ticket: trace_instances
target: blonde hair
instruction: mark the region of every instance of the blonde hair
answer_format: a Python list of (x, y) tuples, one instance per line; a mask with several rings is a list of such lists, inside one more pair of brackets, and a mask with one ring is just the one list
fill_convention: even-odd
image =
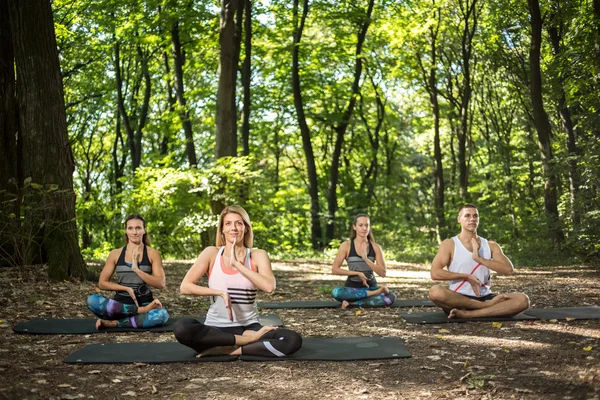
[(253, 233), (251, 224), (249, 216), (247, 212), (240, 206), (236, 205), (232, 205), (224, 208), (219, 217), (219, 221), (216, 236), (216, 246), (219, 247), (226, 245), (223, 232), (224, 216), (231, 213), (241, 216), (245, 226), (245, 230), (244, 234), (243, 241), (244, 246), (251, 249), (253, 245)]

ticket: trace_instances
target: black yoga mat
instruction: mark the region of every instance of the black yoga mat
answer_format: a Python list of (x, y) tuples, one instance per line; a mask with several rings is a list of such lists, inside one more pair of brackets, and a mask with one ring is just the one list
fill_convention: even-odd
[[(313, 360), (332, 361), (346, 361), (403, 358), (412, 357), (401, 341), (394, 338), (380, 338), (358, 337), (356, 338), (305, 338), (301, 349), (293, 355), (285, 357), (262, 357), (241, 355), (239, 359), (249, 361)], [(237, 356), (216, 356), (196, 358), (196, 352), (191, 349), (176, 342), (149, 343), (145, 342), (129, 343), (90, 344), (68, 356), (63, 362), (76, 364), (137, 363), (135, 362), (151, 363), (230, 361), (237, 359)]]
[(580, 320), (600, 319), (600, 307), (596, 306), (588, 306), (584, 307), (576, 307), (537, 309), (531, 309), (524, 312), (524, 314), (541, 319), (554, 319), (563, 320), (572, 318)]
[(90, 344), (75, 352), (69, 355), (63, 362), (73, 364), (108, 364), (139, 363), (153, 363), (198, 362), (220, 362), (237, 360), (238, 356), (216, 356), (196, 358), (197, 352), (192, 349), (177, 342), (164, 342), (160, 343), (150, 342), (138, 342), (136, 343), (119, 343), (97, 344)]
[[(337, 308), (341, 306), (341, 303), (337, 301), (291, 301), (287, 302), (259, 302), (257, 306), (264, 309), (281, 309), (304, 308)], [(397, 299), (391, 307), (432, 307), (436, 305), (428, 299)], [(360, 306), (364, 308), (372, 308), (368, 306)], [(382, 306), (377, 308), (383, 308)]]
[(303, 343), (301, 348), (295, 353), (289, 356), (283, 357), (266, 357), (245, 355), (241, 355), (240, 359), (244, 361), (272, 361), (295, 360), (318, 361), (348, 361), (403, 358), (411, 357), (411, 355), (402, 342), (395, 338), (383, 337), (354, 337), (350, 338), (303, 338)]
[[(150, 328), (107, 328), (100, 330), (95, 329), (96, 319), (65, 319), (37, 318), (17, 324), (13, 329), (14, 333), (27, 334), (86, 334), (110, 332), (172, 332), (175, 323), (180, 319), (185, 318), (194, 318), (204, 322), (205, 316), (200, 317), (189, 317), (171, 318), (163, 325)], [(259, 323), (264, 326), (284, 326), (281, 320), (276, 314), (265, 314), (259, 316)]]
[(436, 312), (425, 312), (401, 313), (401, 316), (410, 323), (421, 324), (435, 324), (450, 323), (473, 322), (483, 322), (506, 321), (535, 320), (535, 317), (527, 315), (524, 312), (513, 317), (495, 317), (475, 318), (465, 319), (455, 318), (449, 319), (447, 314), (442, 311)]

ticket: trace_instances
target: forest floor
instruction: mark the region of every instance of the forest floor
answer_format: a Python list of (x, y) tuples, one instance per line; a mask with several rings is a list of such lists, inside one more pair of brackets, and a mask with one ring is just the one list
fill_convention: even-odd
[[(93, 282), (50, 282), (43, 267), (0, 269), (0, 399), (129, 399), (134, 397), (152, 399), (415, 399), (423, 398), (474, 399), (600, 399), (600, 321), (535, 321), (492, 323), (470, 323), (435, 325), (414, 325), (402, 320), (399, 313), (410, 309), (307, 309), (275, 310), (288, 327), (307, 337), (391, 336), (401, 338), (413, 357), (404, 359), (352, 362), (317, 362), (313, 361), (247, 362), (115, 365), (69, 365), (62, 362), (65, 357), (87, 344), (144, 341), (176, 341), (171, 333), (105, 333), (89, 335), (19, 335), (11, 332), (14, 325), (34, 317), (90, 318), (84, 299), (96, 290)], [(494, 292), (522, 291), (529, 294), (533, 307), (562, 307), (600, 304), (600, 271), (595, 267), (572, 266), (544, 268), (519, 268), (515, 276), (494, 276)], [(296, 260), (273, 262), (278, 288), (273, 296), (261, 294), (258, 301), (329, 300), (328, 291), (344, 281), (330, 274), (330, 264), (322, 261)], [(191, 262), (166, 262), (167, 288), (156, 293), (172, 316), (203, 314), (209, 304), (206, 300), (179, 295), (178, 286)], [(389, 276), (380, 280), (403, 298), (424, 298), (431, 283), (426, 265), (388, 263)]]

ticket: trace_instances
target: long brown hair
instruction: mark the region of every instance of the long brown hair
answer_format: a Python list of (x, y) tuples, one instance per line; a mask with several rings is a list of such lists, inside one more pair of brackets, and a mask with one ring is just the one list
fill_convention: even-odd
[[(124, 223), (124, 226), (126, 230), (127, 228), (127, 223), (131, 220), (138, 220), (142, 221), (145, 232), (142, 238), (142, 243), (143, 243), (147, 246), (151, 245), (150, 244), (150, 240), (149, 236), (147, 232), (147, 225), (146, 221), (141, 215), (137, 214), (130, 214), (126, 219)], [(127, 234), (125, 232), (124, 237), (124, 239), (126, 244), (130, 242), (129, 241)]]
[(226, 245), (223, 232), (224, 216), (230, 213), (238, 214), (242, 219), (244, 223), (245, 227), (243, 242), (244, 246), (251, 249), (253, 245), (253, 233), (251, 224), (249, 216), (247, 212), (240, 206), (236, 205), (232, 205), (224, 208), (219, 217), (219, 221), (216, 236), (216, 246), (219, 247)]
[[(354, 228), (356, 225), (358, 219), (362, 217), (365, 217), (369, 219), (369, 225), (370, 225), (370, 219), (369, 215), (365, 213), (360, 213), (355, 216), (351, 225), (350, 226), (350, 240), (354, 240), (357, 236), (356, 231)], [(373, 243), (375, 242), (371, 226), (370, 226), (369, 227), (369, 232), (367, 236), (370, 242)]]

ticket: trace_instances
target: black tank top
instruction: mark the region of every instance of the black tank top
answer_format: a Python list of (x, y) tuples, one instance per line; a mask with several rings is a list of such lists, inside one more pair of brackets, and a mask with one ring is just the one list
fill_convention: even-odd
[[(350, 239), (350, 245), (351, 245), (347, 260), (348, 267), (350, 271), (362, 272), (366, 277), (369, 287), (377, 287), (378, 285), (373, 271), (362, 258), (357, 253), (354, 244), (354, 239)], [(345, 285), (346, 287), (361, 288), (365, 287), (358, 276), (349, 276), (346, 281)], [(370, 261), (375, 262), (376, 257), (374, 248), (369, 240), (369, 250), (367, 256)]]
[[(136, 273), (132, 271), (132, 264), (125, 261), (125, 257), (127, 246), (124, 246), (122, 250), (116, 265), (116, 272), (119, 284), (133, 289), (139, 305), (145, 304), (153, 301), (153, 295), (150, 286), (145, 283)], [(152, 274), (152, 266), (149, 259), (146, 246), (144, 244), (142, 259), (138, 264), (139, 269), (149, 274)], [(134, 304), (134, 302), (127, 292), (123, 291), (117, 291), (114, 297), (114, 300), (127, 304)]]

